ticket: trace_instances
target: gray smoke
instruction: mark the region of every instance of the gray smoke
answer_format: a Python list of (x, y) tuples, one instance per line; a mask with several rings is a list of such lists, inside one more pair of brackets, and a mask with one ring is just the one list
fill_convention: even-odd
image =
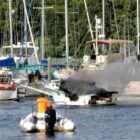
[(134, 63), (130, 64), (126, 63), (113, 63), (111, 64), (107, 64), (103, 69), (97, 70), (88, 70), (86, 69), (80, 70), (74, 73), (71, 78), (89, 82), (95, 81), (96, 85), (97, 86), (101, 88), (105, 88), (107, 90), (116, 90), (120, 92), (121, 93), (123, 93), (124, 90), (127, 85), (130, 81), (140, 81), (140, 64), (138, 63)]

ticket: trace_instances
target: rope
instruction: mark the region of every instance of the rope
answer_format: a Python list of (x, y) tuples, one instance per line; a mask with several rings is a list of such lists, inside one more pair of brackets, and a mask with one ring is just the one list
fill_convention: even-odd
[[(26, 21), (25, 30), (21, 44), (21, 47), (19, 51), (19, 56), (20, 56), (19, 60), (19, 64), (21, 64), (21, 60), (23, 56), (23, 48), (25, 48), (25, 42), (27, 39), (27, 37), (29, 29), (27, 25), (27, 23)], [(29, 5), (28, 15), (30, 16), (31, 14), (32, 0), (30, 0)]]

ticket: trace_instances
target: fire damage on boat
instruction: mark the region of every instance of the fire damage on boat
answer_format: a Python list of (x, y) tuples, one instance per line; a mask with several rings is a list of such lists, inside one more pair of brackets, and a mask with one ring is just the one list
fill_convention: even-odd
[(101, 103), (109, 104), (113, 104), (117, 101), (117, 97), (118, 91), (108, 91), (102, 88), (99, 88), (96, 86), (94, 81), (86, 82), (88, 81), (83, 81), (75, 79), (74, 79), (69, 78), (65, 80), (61, 80), (60, 83), (60, 87), (59, 85), (60, 90), (64, 91), (66, 96), (70, 98), (71, 101), (77, 101), (81, 96), (85, 96), (86, 95), (90, 96), (89, 102), (87, 103), (92, 104), (103, 104)]

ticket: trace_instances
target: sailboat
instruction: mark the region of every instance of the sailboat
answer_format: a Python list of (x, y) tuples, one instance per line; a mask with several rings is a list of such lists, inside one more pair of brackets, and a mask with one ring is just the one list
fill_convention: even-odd
[[(94, 80), (96, 84), (106, 89), (111, 90), (116, 90), (121, 92), (119, 93), (123, 93), (125, 90), (125, 88), (127, 88), (127, 92), (132, 89), (126, 87), (136, 87), (134, 86), (130, 86), (130, 82), (134, 85), (136, 81), (139, 82), (140, 78), (138, 74), (140, 70), (137, 54), (139, 54), (139, 31), (137, 31), (137, 49), (132, 40), (112, 39), (104, 39), (106, 38), (100, 39), (98, 33), (99, 27), (102, 27), (102, 24), (98, 22), (98, 18), (96, 16), (96, 23), (95, 27), (96, 31), (96, 38), (91, 40), (92, 41), (87, 41), (87, 44), (91, 47), (94, 42), (95, 46), (96, 44), (95, 53), (91, 55), (87, 55), (83, 57), (82, 69), (77, 73), (72, 76), (72, 78), (75, 78), (83, 80), (83, 79), (88, 81), (90, 80)], [(139, 20), (138, 16), (139, 10), (137, 10), (137, 25), (138, 27)], [(115, 53), (114, 48), (116, 48), (116, 52)], [(139, 30), (139, 27), (136, 28)], [(104, 44), (104, 48), (103, 50), (103, 46)], [(138, 1), (137, 4), (138, 6)]]
[[(23, 48), (22, 49), (22, 57), (20, 54), (22, 44), (19, 42), (15, 45), (15, 44), (12, 45), (13, 49), (13, 57), (16, 63), (17, 64), (22, 63), (20, 64), (24, 64), (26, 60), (30, 63), (28, 64), (31, 65), (35, 64), (34, 60), (32, 59), (36, 58), (33, 56), (35, 55), (34, 51), (34, 47), (32, 42), (27, 42), (25, 43)], [(12, 55), (10, 54), (11, 46), (11, 45), (8, 46), (2, 46), (2, 54), (0, 55), (0, 59), (4, 59)], [(35, 45), (35, 51), (38, 52), (39, 48), (40, 47), (36, 47)]]
[[(0, 57), (0, 100), (18, 100), (17, 87), (16, 83), (13, 80), (13, 74), (10, 70), (9, 72), (9, 68), (14, 67), (15, 67), (15, 62), (12, 56), (13, 56), (12, 40), (12, 35), (10, 34), (11, 36), (10, 42), (11, 44), (11, 48), (8, 50), (10, 54), (9, 55), (11, 56), (4, 57)], [(9, 11), (10, 27), (10, 32), (11, 34), (11, 28), (12, 30), (11, 23), (11, 1), (9, 0)]]
[[(9, 17), (10, 23), (9, 21), (10, 25), (10, 45), (6, 46), (2, 46), (2, 54), (0, 56), (0, 60), (4, 59), (8, 57), (13, 57), (18, 67), (20, 62), (20, 64), (24, 64), (26, 60), (28, 61), (30, 65), (35, 64), (36, 64), (37, 61), (38, 63), (38, 58), (37, 54), (39, 49), (35, 44), (34, 42), (32, 33), (29, 20), (25, 4), (25, 1), (23, 0), (24, 7), (25, 13), (25, 15), (29, 29), (31, 37), (32, 42), (24, 42), (26, 41), (25, 37), (26, 39), (26, 34), (24, 34), (24, 38), (22, 42), (17, 42), (17, 44), (13, 44), (13, 40), (12, 27), (12, 12), (11, 12), (12, 10), (11, 1), (9, 0)], [(36, 58), (36, 62), (34, 61)]]
[[(87, 41), (87, 43), (90, 47), (93, 44), (97, 45), (96, 46), (95, 50), (95, 54), (91, 55), (87, 55), (83, 57), (82, 69), (80, 69), (77, 73), (70, 77), (72, 78), (76, 78), (82, 80), (90, 81), (95, 81), (96, 85), (106, 89), (109, 90), (116, 90), (121, 92), (119, 93), (123, 93), (125, 90), (125, 88), (127, 88), (127, 92), (132, 89), (126, 87), (132, 87), (129, 82), (136, 81), (132, 83), (135, 84), (135, 82), (139, 82), (140, 78), (138, 74), (140, 70), (139, 62), (138, 61), (137, 56), (139, 48), (139, 46), (137, 50), (136, 48), (133, 41), (132, 40), (112, 39), (100, 39), (98, 33), (98, 18), (96, 18), (96, 22), (97, 22), (95, 26), (96, 32), (96, 39), (92, 39), (91, 41)], [(139, 38), (139, 31), (137, 31), (137, 38)], [(113, 49), (114, 47), (116, 48), (116, 52), (115, 53)], [(102, 49), (103, 47), (103, 43), (104, 45), (104, 49)], [(139, 45), (139, 40), (137, 44)], [(136, 21), (139, 22), (139, 20)]]
[(68, 33), (68, 5), (67, 0), (65, 0), (65, 32), (66, 46), (66, 68), (60, 69), (55, 70), (53, 74), (54, 74), (54, 78), (55, 77), (58, 79), (66, 79), (71, 76), (74, 72), (74, 69), (69, 68), (69, 48)]

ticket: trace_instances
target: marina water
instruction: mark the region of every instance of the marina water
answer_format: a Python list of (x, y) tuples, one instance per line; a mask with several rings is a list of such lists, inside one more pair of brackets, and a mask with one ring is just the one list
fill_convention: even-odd
[(19, 102), (0, 102), (0, 139), (3, 140), (46, 140), (50, 139), (59, 140), (133, 140), (138, 140), (140, 137), (140, 132), (139, 134), (140, 126), (140, 98), (135, 97), (132, 102), (132, 98), (119, 97), (118, 100), (119, 100), (117, 105), (105, 106), (95, 106), (73, 107), (66, 107), (69, 109), (65, 110), (65, 107), (55, 107), (58, 113), (63, 114), (63, 116), (66, 112), (68, 117), (69, 118), (74, 121), (76, 125), (76, 129), (74, 133), (61, 133), (56, 132), (54, 137), (49, 137), (47, 136), (43, 133), (24, 133), (20, 130), (19, 123), (20, 119), (25, 116), (29, 113), (32, 112), (32, 107), (36, 105), (35, 104), (36, 98), (26, 98), (22, 100)]

